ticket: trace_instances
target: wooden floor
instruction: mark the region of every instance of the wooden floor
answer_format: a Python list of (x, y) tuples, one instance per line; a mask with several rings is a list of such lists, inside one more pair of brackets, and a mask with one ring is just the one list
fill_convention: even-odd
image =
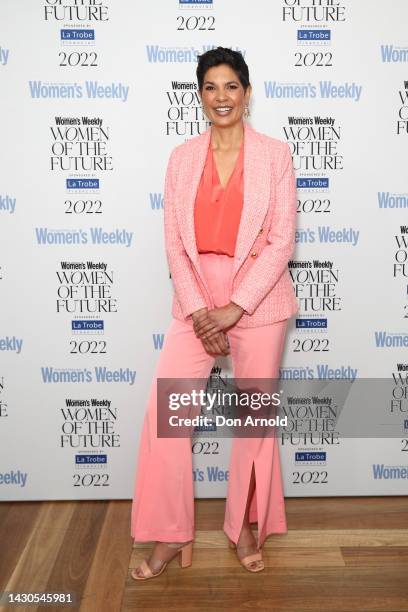
[(228, 549), (222, 529), (224, 500), (197, 500), (196, 505), (196, 536), (192, 567), (180, 570), (176, 561), (171, 562), (163, 575), (156, 579), (139, 583), (131, 580), (130, 571), (149, 550), (143, 545), (132, 548), (130, 534), (130, 501), (96, 502), (24, 502), (0, 504), (0, 590), (34, 592), (74, 591), (79, 604), (72, 606), (20, 606), (15, 610), (80, 610), (84, 612), (114, 612), (136, 610), (187, 612), (217, 612), (222, 610), (321, 612), (391, 612), (408, 611), (408, 497), (363, 497), (359, 498), (332, 498), (286, 499), (289, 534), (269, 537), (264, 550), (266, 569), (258, 574), (251, 575), (238, 565), (234, 552)]

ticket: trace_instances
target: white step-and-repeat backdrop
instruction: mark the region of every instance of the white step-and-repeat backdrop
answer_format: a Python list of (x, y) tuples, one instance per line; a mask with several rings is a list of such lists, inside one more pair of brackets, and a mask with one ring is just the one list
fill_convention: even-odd
[[(328, 424), (336, 408), (319, 404), (291, 406), (292, 425), (280, 438), (287, 496), (405, 494), (408, 471), (408, 405), (406, 400), (408, 361), (408, 185), (407, 162), (408, 116), (408, 3), (404, 0), (253, 0), (158, 0), (143, 3), (127, 0), (2, 0), (0, 7), (1, 161), (0, 196), (0, 497), (4, 500), (131, 498), (139, 433), (151, 380), (170, 318), (172, 288), (163, 242), (163, 179), (169, 152), (177, 144), (206, 130), (195, 79), (197, 54), (221, 44), (242, 51), (249, 66), (253, 92), (250, 121), (257, 130), (290, 143), (298, 183), (297, 250), (290, 269), (300, 305), (299, 315), (291, 321), (281, 373), (283, 379), (393, 379), (394, 386), (382, 405), (384, 436), (344, 438)], [(231, 440), (199, 437), (192, 440), (197, 497), (224, 497)], [(230, 362), (217, 360), (211, 378), (233, 376)], [(307, 419), (308, 427), (298, 432), (295, 418)]]

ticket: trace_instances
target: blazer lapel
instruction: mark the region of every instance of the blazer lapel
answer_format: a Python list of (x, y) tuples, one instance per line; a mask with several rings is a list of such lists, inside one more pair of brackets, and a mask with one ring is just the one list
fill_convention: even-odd
[(268, 210), (271, 178), (271, 173), (269, 169), (269, 158), (267, 150), (257, 132), (248, 124), (244, 122), (244, 193), (243, 204), (237, 238), (232, 274), (233, 278), (247, 255), (257, 235)]
[(209, 128), (197, 139), (191, 143), (191, 155), (188, 160), (188, 162), (183, 169), (183, 174), (181, 180), (183, 199), (179, 204), (178, 210), (179, 214), (178, 218), (178, 222), (185, 250), (196, 267), (205, 286), (207, 286), (200, 264), (199, 255), (196, 244), (194, 220), (194, 208), (197, 191), (205, 163), (207, 153), (210, 142), (211, 129)]
[[(267, 149), (255, 130), (248, 124), (244, 122), (244, 197), (233, 265), (232, 278), (234, 277), (252, 245), (268, 210), (271, 178)], [(200, 265), (200, 261), (195, 238), (194, 215), (194, 206), (197, 191), (203, 170), (208, 149), (210, 145), (211, 128), (209, 128), (197, 139), (191, 143), (191, 155), (180, 178), (183, 192), (183, 198), (178, 207), (178, 220), (180, 231), (186, 251), (196, 268), (204, 285), (208, 288)]]

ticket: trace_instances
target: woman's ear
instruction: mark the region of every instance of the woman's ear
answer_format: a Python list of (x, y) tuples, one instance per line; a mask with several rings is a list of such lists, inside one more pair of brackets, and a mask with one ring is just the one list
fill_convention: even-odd
[(252, 91), (252, 88), (249, 84), (245, 92), (244, 97), (245, 105), (248, 106), (249, 104), (250, 99)]

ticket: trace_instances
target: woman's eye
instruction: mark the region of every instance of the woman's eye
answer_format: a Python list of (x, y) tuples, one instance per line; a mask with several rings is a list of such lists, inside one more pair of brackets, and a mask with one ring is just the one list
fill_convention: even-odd
[[(238, 89), (238, 85), (234, 84), (230, 84), (232, 85), (227, 85), (227, 89), (231, 89), (234, 90)], [(210, 91), (215, 89), (215, 87), (210, 85), (205, 86), (205, 88), (206, 91)]]

